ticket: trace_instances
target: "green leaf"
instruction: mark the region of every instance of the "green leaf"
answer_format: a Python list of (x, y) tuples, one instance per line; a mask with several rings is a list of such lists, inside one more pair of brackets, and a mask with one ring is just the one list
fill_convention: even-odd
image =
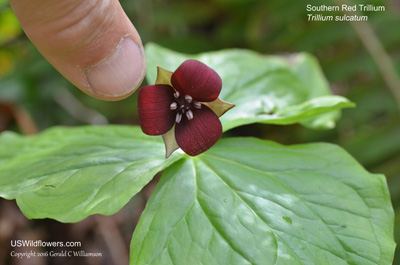
[[(22, 137), (19, 135), (13, 132), (6, 131), (1, 134), (0, 141), (0, 166), (14, 156), (24, 152), (27, 149), (22, 149), (28, 147), (20, 144), (19, 144)], [(15, 148), (16, 144), (19, 147)]]
[(181, 54), (164, 48), (155, 44), (150, 43), (145, 46), (147, 61), (147, 79), (150, 84), (155, 83), (157, 72), (157, 65), (169, 71), (174, 71), (186, 59), (192, 58), (203, 62), (218, 72), (224, 82), (220, 97), (222, 99), (237, 106), (220, 117), (225, 131), (242, 125), (258, 122), (272, 124), (289, 124), (301, 122), (305, 126), (312, 128), (325, 129), (334, 127), (339, 114), (338, 109), (354, 107), (354, 103), (341, 96), (332, 96), (327, 82), (315, 58), (308, 54), (303, 53), (287, 56), (264, 56), (248, 50), (230, 49), (214, 52), (210, 52), (194, 55)]
[[(309, 92), (308, 100), (316, 98), (331, 94), (330, 90), (329, 85), (319, 65), (317, 60), (312, 56), (306, 53), (302, 53), (293, 57), (292, 69), (297, 76), (303, 83), (307, 85)], [(303, 125), (310, 128), (323, 129), (330, 129), (335, 127), (335, 121), (339, 119), (340, 115), (340, 110), (333, 110), (335, 111), (330, 111), (309, 119), (304, 120), (300, 122)], [(346, 108), (346, 106), (342, 106), (342, 108)]]
[(173, 264), (205, 264), (210, 265), (233, 264), (343, 264), (378, 265), (391, 264), (395, 245), (393, 238), (393, 212), (384, 175), (369, 174), (349, 155), (337, 146), (329, 144), (314, 144), (283, 146), (272, 142), (249, 138), (232, 138), (221, 141), (207, 152), (197, 157), (184, 159), (170, 166), (165, 172), (151, 197), (134, 233), (131, 245), (131, 265), (148, 264), (162, 265)]
[(65, 222), (76, 222), (96, 213), (109, 215), (118, 211), (138, 192), (151, 180), (156, 173), (162, 170), (180, 158), (183, 154), (178, 152), (165, 160), (164, 147), (161, 137), (152, 137), (144, 135), (139, 127), (110, 126), (98, 127), (89, 126), (76, 128), (53, 128), (35, 136), (27, 137), (21, 137), (11, 133), (2, 134), (0, 138), (0, 196), (9, 199), (16, 199), (21, 211), (29, 218), (51, 218)]

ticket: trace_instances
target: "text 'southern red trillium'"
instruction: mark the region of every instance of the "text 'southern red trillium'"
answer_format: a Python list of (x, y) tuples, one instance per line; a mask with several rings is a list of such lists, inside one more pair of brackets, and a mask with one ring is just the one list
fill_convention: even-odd
[(138, 99), (138, 109), (140, 124), (144, 133), (150, 135), (162, 135), (166, 146), (166, 157), (169, 157), (174, 151), (180, 147), (188, 155), (195, 156), (207, 150), (216, 143), (222, 134), (222, 127), (219, 117), (228, 110), (234, 106), (219, 99), (218, 97), (222, 87), (222, 81), (219, 75), (212, 69), (206, 65), (196, 60), (185, 60), (174, 73), (170, 72), (158, 67), (158, 74), (156, 84), (147, 86), (140, 89)]

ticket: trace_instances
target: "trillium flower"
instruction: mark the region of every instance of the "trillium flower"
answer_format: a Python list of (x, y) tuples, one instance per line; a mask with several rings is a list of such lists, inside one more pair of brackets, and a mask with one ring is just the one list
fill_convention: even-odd
[(195, 156), (207, 150), (216, 143), (222, 134), (222, 127), (219, 117), (234, 106), (219, 99), (218, 97), (222, 87), (222, 81), (219, 75), (212, 69), (206, 65), (196, 60), (186, 60), (177, 69), (174, 73), (168, 71), (158, 66), (158, 72), (156, 84), (143, 87), (139, 90), (138, 101), (138, 111), (141, 128), (144, 133), (150, 135), (162, 135), (166, 148), (166, 157), (168, 157), (176, 150), (180, 147), (188, 155)]

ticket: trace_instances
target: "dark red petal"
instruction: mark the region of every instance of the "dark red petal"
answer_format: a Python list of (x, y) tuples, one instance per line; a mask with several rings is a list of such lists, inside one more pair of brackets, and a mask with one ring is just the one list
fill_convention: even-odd
[(220, 93), (222, 86), (222, 81), (220, 77), (213, 69), (202, 63), (196, 60), (187, 60), (180, 65), (176, 71), (172, 74), (171, 79), (172, 86), (178, 91), (182, 94), (186, 95), (190, 95), (195, 101), (208, 102), (217, 99)]
[(174, 99), (174, 95), (173, 97), (174, 90), (171, 86), (167, 85), (151, 85), (149, 86), (143, 87), (139, 90), (138, 101), (138, 110), (140, 125), (144, 133), (150, 135), (161, 135), (167, 132), (171, 129), (175, 122), (175, 111), (170, 110), (170, 106)]
[(189, 155), (194, 156), (198, 155), (204, 152), (214, 145), (222, 135), (222, 126), (217, 116), (211, 109), (202, 104), (201, 109), (193, 109), (193, 119), (189, 120), (183, 115), (181, 122), (175, 125), (175, 134), (176, 140), (179, 146), (183, 151)]

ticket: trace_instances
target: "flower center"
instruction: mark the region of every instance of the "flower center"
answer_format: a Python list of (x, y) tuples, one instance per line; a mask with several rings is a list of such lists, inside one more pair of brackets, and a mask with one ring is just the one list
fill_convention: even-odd
[(181, 121), (183, 115), (185, 114), (188, 120), (192, 120), (193, 118), (193, 113), (192, 109), (194, 108), (201, 109), (201, 103), (197, 101), (194, 101), (192, 97), (189, 95), (181, 95), (177, 90), (174, 94), (174, 100), (170, 105), (170, 109), (176, 112), (176, 115), (175, 122), (178, 123)]

